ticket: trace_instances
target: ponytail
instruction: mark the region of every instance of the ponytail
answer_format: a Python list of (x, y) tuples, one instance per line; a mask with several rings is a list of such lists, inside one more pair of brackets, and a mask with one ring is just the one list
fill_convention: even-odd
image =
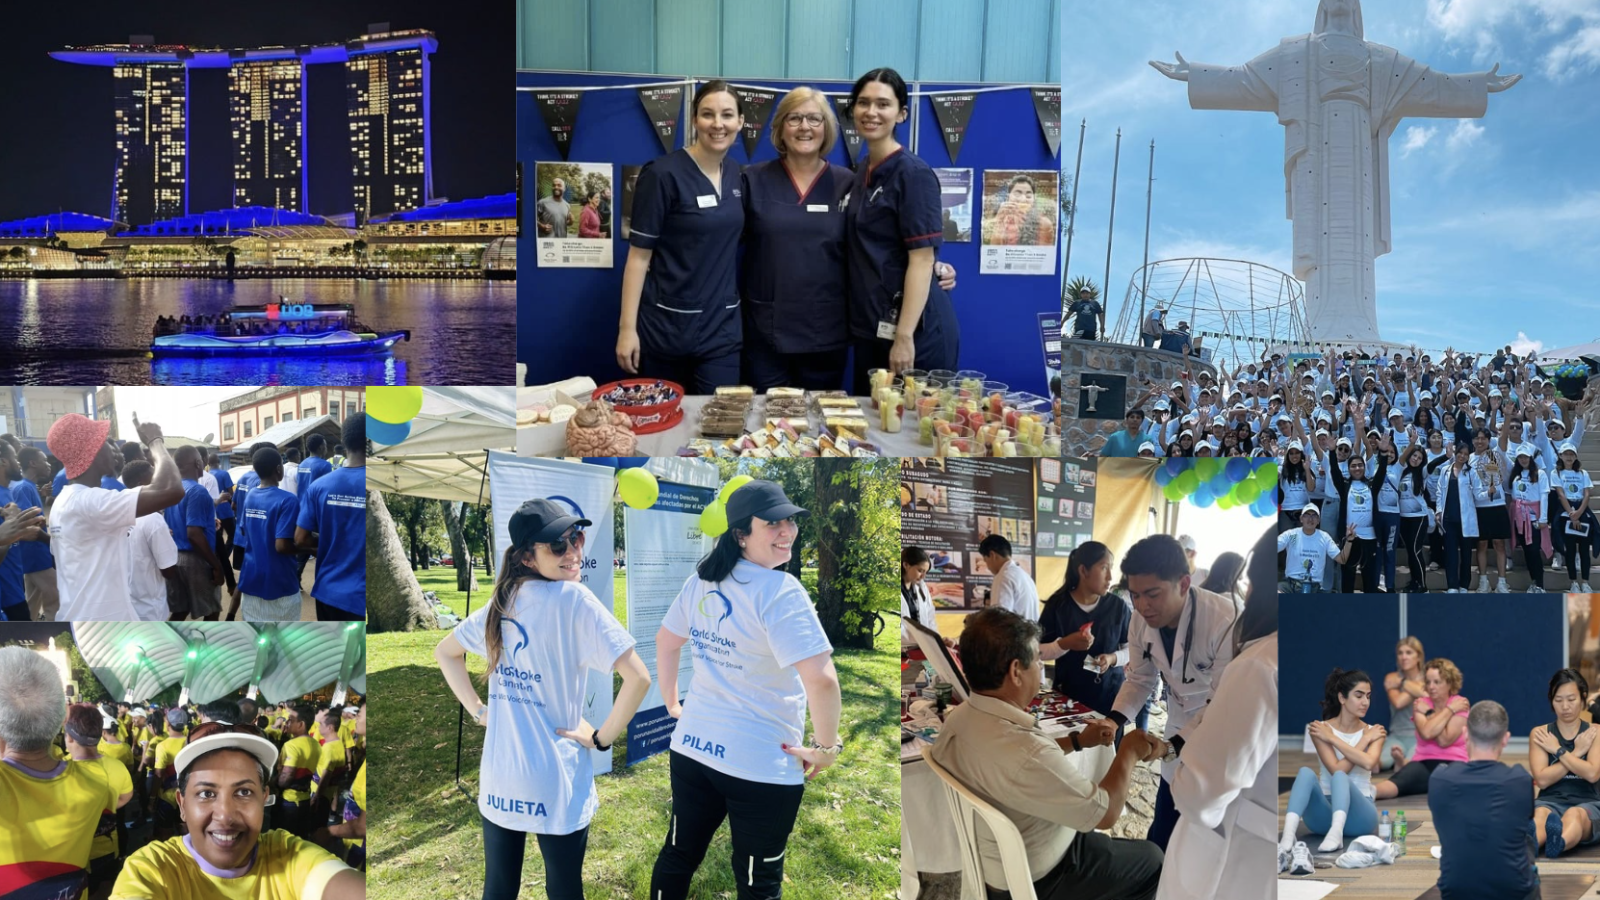
[(486, 682), (498, 666), (503, 647), (501, 628), (502, 618), (509, 613), (514, 597), (524, 581), (535, 579), (545, 580), (536, 570), (522, 564), (521, 557), (534, 549), (531, 542), (524, 547), (509, 547), (504, 553), (489, 608), (485, 620), (485, 639), (488, 668), (485, 676)]
[(1369, 676), (1362, 670), (1343, 670), (1336, 667), (1330, 673), (1325, 682), (1324, 696), (1322, 702), (1321, 711), (1323, 720), (1331, 720), (1337, 718), (1341, 711), (1340, 697), (1347, 697), (1354, 688), (1363, 683), (1372, 684)]
[(1080, 580), (1079, 569), (1092, 567), (1111, 557), (1111, 551), (1106, 544), (1095, 541), (1088, 541), (1071, 551), (1068, 562), (1068, 570), (1063, 590), (1069, 593), (1077, 589)]

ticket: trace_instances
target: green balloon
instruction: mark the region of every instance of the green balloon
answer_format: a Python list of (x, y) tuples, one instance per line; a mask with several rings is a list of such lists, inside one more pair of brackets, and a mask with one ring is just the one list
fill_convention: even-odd
[(1185, 496), (1185, 492), (1181, 488), (1178, 480), (1174, 479), (1161, 489), (1166, 499), (1172, 502), (1178, 502)]
[(1193, 471), (1197, 473), (1199, 481), (1209, 481), (1217, 477), (1224, 470), (1224, 460), (1215, 458), (1206, 457), (1195, 459)]
[(1195, 491), (1199, 486), (1201, 479), (1194, 469), (1189, 469), (1180, 474), (1169, 483), (1169, 487), (1175, 485), (1179, 488), (1180, 496), (1187, 496)]
[(725, 507), (721, 501), (716, 501), (707, 506), (702, 512), (699, 522), (702, 533), (712, 537), (718, 537), (728, 529), (728, 524)]
[(743, 474), (734, 476), (723, 486), (718, 495), (718, 500), (725, 504), (734, 491), (754, 480), (751, 475)]
[(1267, 462), (1258, 468), (1255, 473), (1255, 478), (1265, 484), (1276, 484), (1279, 478), (1279, 467), (1277, 463), (1273, 462)]
[(1256, 500), (1262, 493), (1262, 489), (1259, 483), (1251, 478), (1239, 483), (1234, 492), (1235, 498), (1242, 503), (1250, 503)]

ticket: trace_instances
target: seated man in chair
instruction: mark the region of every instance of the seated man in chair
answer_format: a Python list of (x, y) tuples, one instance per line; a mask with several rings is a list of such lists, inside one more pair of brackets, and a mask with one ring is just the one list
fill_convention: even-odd
[[(1111, 744), (1117, 726), (1109, 720), (1098, 721), (1058, 743), (1042, 734), (1027, 706), (1040, 689), (1039, 625), (1002, 607), (989, 607), (967, 617), (959, 645), (963, 668), (975, 695), (951, 712), (930, 756), (950, 775), (1008, 816), (1021, 833), (1039, 900), (1148, 900), (1155, 896), (1164, 855), (1149, 841), (1112, 838), (1094, 831), (1111, 827), (1121, 815), (1135, 763), (1164, 756), (1165, 743), (1138, 729), (1124, 735), (1114, 762), (1098, 786), (1082, 775), (1066, 754), (1091, 747)], [(991, 900), (1010, 898), (994, 836), (979, 825), (979, 849)]]
[(1534, 811), (1533, 778), (1522, 766), (1506, 766), (1499, 760), (1509, 738), (1508, 715), (1502, 704), (1487, 700), (1473, 704), (1467, 717), (1468, 762), (1445, 765), (1434, 770), (1429, 781), (1428, 802), (1440, 840), (1440, 875), (1438, 883), (1442, 900), (1492, 897), (1507, 900), (1538, 900), (1541, 891), (1535, 866), (1536, 846), (1532, 818)]

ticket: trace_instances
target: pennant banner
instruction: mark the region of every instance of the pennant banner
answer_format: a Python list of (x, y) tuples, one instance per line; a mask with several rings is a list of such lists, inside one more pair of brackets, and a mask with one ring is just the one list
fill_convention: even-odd
[(1061, 92), (1059, 88), (1046, 88), (1036, 87), (1031, 90), (1035, 109), (1052, 157), (1058, 153), (1061, 130)]
[(638, 89), (639, 98), (661, 141), (665, 151), (669, 153), (675, 149), (677, 128), (682, 109), (685, 85), (676, 85), (669, 87), (647, 88)]
[(938, 94), (930, 98), (940, 125), (945, 147), (952, 163), (956, 162), (959, 153), (964, 142), (964, 134), (970, 120), (975, 104), (976, 94), (972, 93), (962, 94)]
[(830, 96), (830, 100), (834, 105), (840, 129), (840, 136), (845, 148), (848, 163), (853, 170), (856, 166), (858, 157), (862, 144), (862, 140), (853, 123), (853, 119), (850, 113), (850, 101), (848, 96)]
[(776, 91), (748, 88), (736, 88), (735, 92), (740, 97), (744, 115), (743, 142), (747, 157), (753, 159), (754, 153), (778, 95)]
[(582, 92), (572, 91), (533, 91), (533, 99), (563, 160), (568, 159)]

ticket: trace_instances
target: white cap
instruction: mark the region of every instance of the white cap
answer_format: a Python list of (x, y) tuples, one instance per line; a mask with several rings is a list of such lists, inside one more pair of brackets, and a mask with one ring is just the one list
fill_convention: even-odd
[(1330, 432), (1326, 429), (1319, 429), (1315, 432), (1317, 437), (1326, 436), (1330, 435)]
[(1218, 426), (1226, 426), (1227, 423), (1224, 417), (1218, 416), (1213, 419), (1211, 424)]
[(1557, 452), (1563, 454), (1569, 452), (1576, 453), (1578, 448), (1570, 441), (1562, 441), (1557, 447)]
[(1486, 413), (1482, 408), (1478, 408), (1473, 411), (1473, 418), (1486, 418)]
[(1155, 444), (1149, 441), (1144, 441), (1139, 447), (1137, 453), (1142, 454), (1148, 450), (1153, 456), (1158, 452)]
[(130, 710), (130, 716), (135, 718), (142, 717), (148, 718), (148, 713), (143, 707), (136, 707)]
[(1298, 450), (1303, 452), (1303, 445), (1301, 441), (1295, 438), (1288, 443), (1288, 450)]
[(1419, 397), (1421, 399), (1434, 399), (1434, 394), (1428, 390), (1424, 390), (1420, 392)]
[(1289, 421), (1293, 421), (1292, 417), (1286, 413), (1280, 413), (1275, 420), (1275, 422)]
[(1404, 412), (1397, 408), (1391, 408), (1388, 414), (1388, 418), (1393, 418), (1397, 416), (1404, 418)]
[(1164, 399), (1155, 403), (1153, 408), (1157, 410), (1169, 410), (1171, 405)]
[(1347, 447), (1352, 446), (1352, 441), (1347, 437), (1341, 436), (1336, 442), (1336, 446), (1342, 445)]
[(1179, 437), (1188, 436), (1192, 438), (1193, 436), (1193, 431), (1189, 429), (1185, 429), (1180, 433)]
[(1514, 456), (1527, 456), (1531, 458), (1537, 456), (1537, 452), (1531, 444), (1525, 443), (1521, 443), (1514, 448)]
[(1196, 443), (1194, 450), (1197, 455), (1201, 450), (1210, 451), (1214, 451), (1216, 446), (1212, 441), (1208, 440)]
[(1192, 552), (1197, 550), (1197, 545), (1195, 539), (1191, 536), (1186, 534), (1179, 537), (1178, 541), (1183, 550)]
[(1184, 386), (1181, 381), (1176, 381), (1171, 384), (1172, 389), (1180, 389)]
[(270, 772), (278, 758), (278, 750), (271, 740), (262, 736), (243, 733), (221, 732), (195, 740), (191, 739), (175, 757), (175, 773), (180, 777), (198, 757), (214, 750), (231, 748), (241, 750), (253, 756)]
[(1313, 503), (1308, 503), (1301, 509), (1300, 514), (1303, 515), (1308, 512), (1311, 512), (1320, 515), (1320, 508)]
[(1491, 387), (1488, 392), (1488, 396), (1493, 397), (1502, 396), (1501, 390), (1497, 387)]
[(117, 724), (117, 720), (115, 718), (107, 716), (103, 716), (103, 730), (109, 730), (115, 728)]
[(1335, 397), (1336, 395), (1334, 391), (1330, 390), (1324, 390), (1321, 394), (1322, 397)]

